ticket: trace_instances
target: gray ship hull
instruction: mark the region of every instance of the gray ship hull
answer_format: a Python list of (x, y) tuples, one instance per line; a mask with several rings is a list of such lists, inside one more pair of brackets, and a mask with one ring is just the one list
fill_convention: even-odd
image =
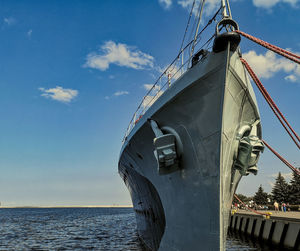
[[(237, 137), (244, 126), (251, 125), (251, 133), (261, 138), (261, 129), (259, 121), (259, 114), (254, 93), (245, 71), (239, 59), (238, 53), (226, 50), (218, 53), (211, 52), (183, 75), (166, 91), (159, 98), (147, 111), (138, 122), (126, 139), (121, 150), (119, 165), (119, 172), (129, 190), (136, 215), (138, 232), (141, 239), (150, 250), (225, 250), (226, 236), (231, 205), (234, 193), (241, 178), (241, 173), (233, 166), (238, 150), (238, 142)], [(179, 169), (164, 175), (158, 173), (158, 162), (154, 154), (155, 149), (153, 143), (155, 136), (148, 119), (155, 120), (162, 131), (173, 132), (180, 138), (182, 154), (179, 163)]]

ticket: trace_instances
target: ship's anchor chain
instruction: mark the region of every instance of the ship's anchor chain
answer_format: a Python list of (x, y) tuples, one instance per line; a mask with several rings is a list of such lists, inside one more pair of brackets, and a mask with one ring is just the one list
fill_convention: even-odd
[(264, 149), (264, 145), (261, 139), (253, 133), (259, 121), (258, 119), (252, 126), (249, 125), (245, 125), (240, 128), (237, 134), (236, 141), (237, 146), (235, 147), (236, 151), (234, 155), (234, 162), (233, 166), (239, 171), (241, 175), (245, 176), (251, 173), (256, 175), (258, 171), (257, 164), (260, 154)]

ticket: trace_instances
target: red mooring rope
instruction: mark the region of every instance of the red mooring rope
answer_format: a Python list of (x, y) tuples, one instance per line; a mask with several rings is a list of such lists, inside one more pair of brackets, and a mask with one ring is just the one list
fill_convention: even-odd
[[(274, 113), (280, 122), (287, 132), (299, 149), (300, 149), (300, 138), (288, 122), (275, 103), (261, 82), (245, 59), (241, 58), (241, 61), (244, 65), (248, 72), (260, 91)], [(300, 56), (276, 46), (257, 38), (246, 33), (238, 30), (236, 30), (237, 33), (268, 49), (274, 52), (299, 64), (300, 64)], [(300, 170), (296, 168), (292, 165), (277, 152), (264, 140), (262, 140), (263, 142), (274, 155), (275, 155), (286, 165), (296, 174), (300, 176)], [(257, 214), (266, 215), (268, 214), (261, 213), (248, 207), (244, 202), (240, 200), (236, 194), (234, 194), (234, 197), (247, 208)]]
[[(272, 110), (280, 122), (287, 132), (299, 149), (300, 149), (300, 138), (281, 112), (261, 82), (245, 59), (241, 58), (241, 61), (244, 65), (253, 80), (262, 94)], [(264, 47), (297, 63), (300, 64), (300, 56), (271, 44), (248, 34), (244, 32), (237, 30), (236, 32)], [(277, 152), (265, 141), (263, 140), (264, 144), (285, 164), (295, 173), (300, 176), (300, 171), (292, 165)]]
[[(293, 129), (279, 109), (273, 100), (251, 68), (247, 62), (243, 59), (241, 59), (243, 63), (246, 67), (253, 80), (256, 84), (270, 106), (274, 113), (295, 143), (300, 150), (300, 138), (297, 134)], [(300, 56), (276, 46), (257, 38), (246, 33), (238, 30), (236, 32), (264, 47), (271, 50), (276, 53), (285, 57), (299, 64), (300, 64)], [(288, 130), (284, 124), (281, 119), (283, 119), (286, 124), (294, 135), (298, 141), (298, 143)], [(279, 118), (278, 114), (279, 114), (281, 118)], [(274, 110), (275, 108), (276, 112)]]
[[(280, 122), (287, 132), (299, 149), (300, 149), (300, 138), (289, 123), (288, 122), (285, 117), (281, 112), (278, 107), (273, 100), (261, 82), (245, 59), (241, 58), (241, 61), (244, 65), (255, 83), (267, 102), (274, 113)], [(293, 132), (294, 136), (292, 134)]]
[(253, 212), (257, 214), (263, 215), (267, 215), (269, 214), (259, 212), (249, 207), (241, 200), (239, 198), (235, 193), (234, 196), (234, 197), (248, 209)]
[(269, 149), (270, 150), (285, 164), (294, 172), (298, 175), (300, 175), (300, 170), (296, 168), (285, 159), (277, 152), (264, 140), (262, 140), (263, 142)]
[(291, 60), (299, 64), (300, 64), (300, 56), (276, 46), (248, 34), (239, 30), (236, 30), (237, 33), (260, 45), (274, 52)]

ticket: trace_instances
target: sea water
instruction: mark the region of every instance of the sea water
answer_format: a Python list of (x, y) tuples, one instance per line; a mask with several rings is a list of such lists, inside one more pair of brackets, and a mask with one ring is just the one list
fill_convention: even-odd
[[(137, 250), (142, 251), (143, 249), (137, 235), (135, 216), (132, 208), (14, 208), (10, 209), (6, 208), (0, 208), (0, 250), (112, 250), (116, 251), (123, 250)], [(260, 246), (254, 242), (232, 233), (228, 236), (227, 243), (227, 250), (234, 251), (240, 250), (244, 251), (253, 250), (274, 250), (267, 247)]]

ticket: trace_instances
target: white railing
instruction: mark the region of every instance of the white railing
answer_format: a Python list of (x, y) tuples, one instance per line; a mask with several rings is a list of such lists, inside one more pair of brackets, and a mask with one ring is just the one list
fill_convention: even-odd
[[(192, 59), (193, 55), (190, 55), (191, 46), (193, 41), (191, 41), (186, 47), (182, 49), (178, 55), (168, 67), (164, 71), (159, 77), (143, 98), (134, 114), (131, 119), (126, 131), (125, 135), (122, 142), (126, 141), (127, 137), (131, 131), (138, 122), (146, 112), (161, 95), (182, 75), (188, 70)], [(209, 45), (214, 35), (204, 44), (198, 51), (204, 47)]]
[(127, 138), (131, 131), (145, 113), (152, 105), (172, 84), (183, 74), (188, 70), (191, 63), (193, 57), (192, 52), (197, 51), (204, 48), (209, 48), (211, 42), (215, 35), (214, 33), (210, 37), (200, 48), (197, 48), (199, 43), (201, 39), (202, 33), (214, 20), (215, 22), (219, 13), (222, 9), (222, 5), (215, 14), (208, 22), (202, 30), (196, 35), (194, 40), (190, 41), (179, 53), (172, 63), (168, 66), (149, 90), (143, 98), (134, 114), (131, 119), (126, 131), (125, 135), (123, 139), (123, 144)]

